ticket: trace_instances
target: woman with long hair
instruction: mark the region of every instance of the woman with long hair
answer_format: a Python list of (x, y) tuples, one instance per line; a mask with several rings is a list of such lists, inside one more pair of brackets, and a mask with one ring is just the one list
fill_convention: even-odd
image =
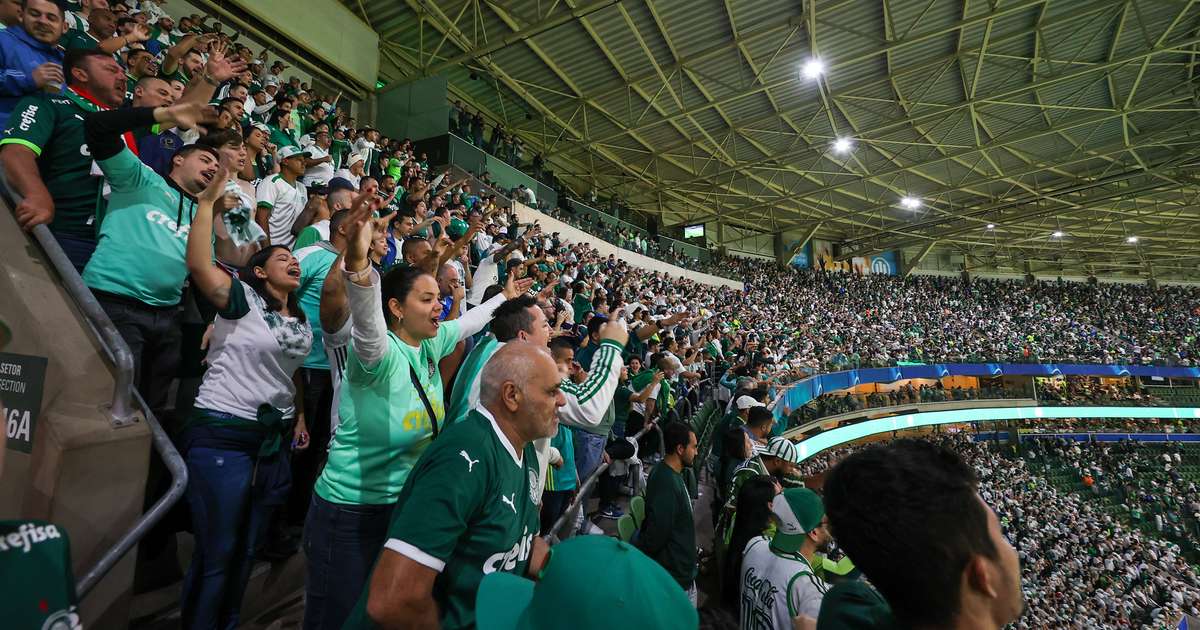
[(742, 486), (738, 494), (737, 508), (729, 545), (725, 553), (722, 572), (722, 604), (732, 611), (739, 611), (740, 577), (744, 550), (750, 541), (765, 534), (771, 525), (771, 506), (776, 494), (776, 484), (769, 475), (762, 475), (747, 480)]
[(283, 500), (290, 485), (290, 467), (280, 448), (283, 439), (291, 439), (295, 450), (306, 448), (308, 440), (303, 415), (302, 393), (293, 378), (311, 347), (312, 333), (294, 293), (299, 284), (299, 265), (288, 249), (277, 245), (256, 252), (234, 278), (213, 263), (213, 205), (224, 196), (229, 171), (221, 168), (200, 195), (187, 243), (187, 263), (195, 289), (218, 309), (208, 355), (209, 368), (202, 381), (192, 413), (181, 431), (180, 446), (190, 475), (186, 495), (191, 513), (196, 548), (184, 583), (181, 607), (184, 628), (236, 628), (243, 593), (249, 578), (255, 550), (264, 533), (272, 507)]
[(353, 327), (353, 339), (346, 365), (339, 407), (339, 427), (330, 445), (328, 460), (316, 485), (305, 526), (304, 547), (307, 558), (305, 629), (342, 627), (366, 585), (371, 569), (386, 540), (391, 513), (403, 485), (419, 457), (437, 435), (445, 418), (443, 384), (438, 365), (460, 342), (483, 329), (502, 302), (526, 293), (531, 283), (510, 277), (501, 293), (452, 321), (441, 321), (442, 305), (436, 280), (424, 269), (400, 265), (382, 275), (372, 266), (369, 256), (374, 237), (371, 216), (377, 202), (357, 210), (348, 220), (344, 279)]

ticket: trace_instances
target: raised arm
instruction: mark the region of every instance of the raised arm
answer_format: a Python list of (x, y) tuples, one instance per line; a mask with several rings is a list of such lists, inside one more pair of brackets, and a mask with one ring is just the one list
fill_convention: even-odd
[(372, 367), (382, 359), (387, 348), (387, 330), (382, 308), (381, 277), (371, 266), (368, 256), (374, 234), (374, 227), (371, 218), (372, 206), (364, 201), (364, 195), (360, 195), (348, 220), (347, 246), (345, 252), (345, 284), (353, 326), (353, 350), (365, 367)]
[(477, 307), (468, 311), (459, 318), (459, 339), (461, 340), (471, 336), (478, 332), (491, 321), (493, 313), (504, 301), (517, 297), (526, 292), (532, 284), (532, 279), (515, 279), (514, 274), (509, 274), (503, 291)]
[(222, 167), (197, 198), (196, 214), (192, 222), (187, 244), (187, 265), (193, 282), (203, 296), (220, 310), (226, 309), (229, 303), (232, 280), (230, 276), (216, 267), (212, 261), (213, 256), (212, 245), (214, 204), (224, 193), (224, 185), (228, 175), (227, 170)]

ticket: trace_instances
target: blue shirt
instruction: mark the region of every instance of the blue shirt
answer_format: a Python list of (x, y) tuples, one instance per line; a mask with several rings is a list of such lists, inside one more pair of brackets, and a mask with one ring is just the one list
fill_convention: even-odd
[(39, 90), (32, 77), (33, 70), (44, 63), (51, 62), (62, 65), (64, 61), (64, 50), (56, 44), (48, 45), (33, 38), (19, 24), (0, 31), (0, 67), (3, 73), (0, 77), (0, 120), (6, 122), (21, 98)]

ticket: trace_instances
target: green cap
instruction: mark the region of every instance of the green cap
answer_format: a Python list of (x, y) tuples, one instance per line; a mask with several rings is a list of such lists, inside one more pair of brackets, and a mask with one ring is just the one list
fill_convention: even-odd
[(466, 222), (457, 218), (453, 218), (450, 222), (447, 228), (447, 233), (449, 237), (456, 240), (464, 235), (468, 231), (468, 226)]
[(775, 497), (772, 503), (772, 510), (779, 522), (776, 534), (771, 543), (775, 547), (783, 551), (790, 552), (798, 551), (806, 535), (818, 527), (825, 513), (822, 500), (815, 492), (807, 488), (790, 488)]
[(889, 606), (879, 593), (861, 579), (838, 583), (823, 596), (817, 623), (817, 630), (885, 630), (894, 627), (894, 620)]
[(551, 548), (547, 563), (537, 583), (510, 573), (497, 572), (484, 576), (476, 597), (476, 622), (479, 630), (545, 630), (570, 626), (574, 630), (611, 630), (614, 626), (630, 628), (653, 628), (657, 630), (695, 630), (699, 624), (697, 612), (680, 586), (659, 564), (632, 546), (610, 536), (576, 536)]

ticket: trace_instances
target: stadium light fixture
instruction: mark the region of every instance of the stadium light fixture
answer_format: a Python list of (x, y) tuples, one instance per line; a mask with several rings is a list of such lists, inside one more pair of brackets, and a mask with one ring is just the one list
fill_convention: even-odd
[(900, 201), (902, 207), (909, 210), (914, 210), (918, 209), (921, 205), (921, 201), (917, 198), (910, 196), (904, 196)]
[(1057, 230), (1052, 233), (1052, 237), (1056, 238), (1060, 238), (1064, 236), (1064, 233), (1061, 231), (1057, 231)]
[(802, 75), (807, 79), (812, 80), (816, 79), (825, 72), (825, 63), (818, 59), (814, 58), (807, 61), (802, 68)]
[(986, 227), (989, 230), (994, 230), (996, 226), (994, 223), (988, 223)]
[(1131, 236), (1127, 237), (1126, 242), (1132, 244), (1136, 244), (1139, 240), (1137, 236)]
[(849, 152), (853, 146), (853, 142), (848, 138), (841, 137), (835, 140), (832, 146), (835, 153), (844, 154)]

